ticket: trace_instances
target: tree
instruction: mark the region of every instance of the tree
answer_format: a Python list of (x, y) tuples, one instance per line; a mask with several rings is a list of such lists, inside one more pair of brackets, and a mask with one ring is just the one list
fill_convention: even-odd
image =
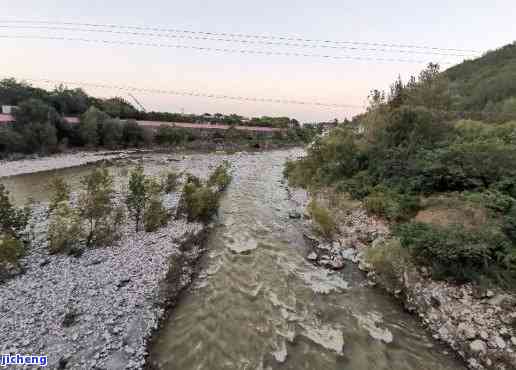
[(95, 107), (91, 107), (82, 115), (79, 127), (79, 134), (82, 141), (83, 145), (90, 147), (96, 147), (99, 143), (99, 134), (105, 121), (109, 118), (109, 116)]
[(137, 147), (144, 143), (145, 139), (144, 133), (144, 129), (140, 126), (138, 124), (135, 120), (128, 120), (123, 127), (123, 141), (126, 146), (135, 146)]
[(28, 206), (22, 209), (17, 208), (10, 203), (9, 192), (2, 183), (0, 185), (0, 233), (8, 235), (18, 239), (25, 237), (25, 230), (31, 215), (31, 210)]
[(102, 145), (110, 149), (114, 149), (122, 143), (123, 133), (123, 127), (121, 123), (118, 119), (108, 119), (103, 125), (101, 131), (101, 136), (100, 140)]
[(147, 196), (146, 192), (145, 183), (146, 178), (145, 178), (143, 165), (139, 164), (131, 173), (130, 176), (128, 194), (126, 198), (126, 204), (130, 215), (133, 219), (135, 223), (135, 231), (138, 232), (143, 212), (145, 208), (147, 200)]
[(87, 224), (86, 237), (86, 245), (89, 246), (100, 244), (106, 241), (103, 231), (106, 231), (106, 226), (112, 224), (111, 216), (115, 209), (113, 202), (114, 191), (113, 184), (113, 178), (106, 167), (95, 168), (92, 173), (84, 177), (81, 182), (83, 187), (83, 190), (79, 197), (78, 206), (81, 219), (85, 220)]
[(129, 214), (135, 223), (135, 230), (137, 233), (140, 229), (142, 218), (151, 200), (154, 199), (153, 209), (159, 210), (156, 203), (157, 196), (160, 194), (162, 187), (155, 179), (145, 177), (143, 165), (140, 163), (130, 174), (128, 193), (126, 197), (126, 203), (129, 213)]
[(56, 209), (60, 202), (69, 201), (71, 190), (70, 185), (61, 177), (56, 177), (51, 180), (50, 184), (50, 188), (53, 193), (50, 199), (49, 206), (49, 210), (50, 214), (54, 209)]

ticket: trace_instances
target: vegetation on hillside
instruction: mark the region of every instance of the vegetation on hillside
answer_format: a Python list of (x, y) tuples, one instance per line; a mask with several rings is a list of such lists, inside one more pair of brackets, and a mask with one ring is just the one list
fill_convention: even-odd
[[(338, 192), (349, 193), (353, 198), (362, 200), (368, 211), (386, 219), (394, 225), (393, 230), (403, 248), (409, 251), (415, 263), (431, 266), (435, 277), (461, 281), (476, 281), (487, 280), (508, 285), (516, 276), (516, 234), (515, 230), (516, 198), (516, 121), (499, 119), (500, 123), (489, 123), (464, 119), (448, 113), (462, 97), (456, 95), (457, 85), (449, 82), (452, 74), (457, 82), (461, 67), (441, 74), (437, 65), (431, 64), (416, 78), (411, 78), (407, 84), (398, 79), (387, 94), (377, 90), (370, 95), (371, 103), (367, 112), (354, 120), (354, 124), (365, 129), (360, 133), (348, 126), (337, 128), (324, 137), (320, 137), (308, 148), (306, 157), (287, 164), (285, 171), (291, 184), (304, 187), (314, 192), (329, 187)], [(503, 94), (492, 97), (501, 101), (512, 94), (508, 89)], [(484, 69), (487, 62), (474, 62)], [(464, 107), (479, 107), (478, 103), (470, 105), (464, 103)], [(506, 49), (513, 53), (514, 45)], [(458, 213), (463, 217), (454, 217)]]
[(444, 74), (450, 81), (450, 89), (454, 98), (453, 104), (455, 109), (464, 110), (473, 110), (497, 113), (516, 114), (516, 42), (487, 53), (482, 57), (477, 59), (464, 62), (447, 70)]

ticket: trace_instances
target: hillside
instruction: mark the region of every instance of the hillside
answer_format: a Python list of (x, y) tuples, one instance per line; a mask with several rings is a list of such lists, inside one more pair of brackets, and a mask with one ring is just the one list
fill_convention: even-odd
[(463, 110), (483, 110), (491, 112), (516, 113), (516, 42), (487, 53), (478, 59), (466, 61), (445, 71), (444, 74), (450, 81), (450, 86), (454, 100), (455, 109)]

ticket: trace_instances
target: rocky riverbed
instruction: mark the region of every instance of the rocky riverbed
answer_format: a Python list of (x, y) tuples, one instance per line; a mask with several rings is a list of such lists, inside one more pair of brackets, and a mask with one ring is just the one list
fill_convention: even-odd
[[(175, 298), (169, 294), (172, 284), (174, 293), (189, 284), (193, 272), (192, 265), (202, 251), (203, 225), (176, 220), (154, 233), (134, 232), (132, 225), (126, 227), (123, 239), (111, 247), (88, 250), (80, 257), (48, 255), (43, 243), (21, 262), (24, 273), (0, 286), (0, 330), (2, 334), (0, 341), (0, 353), (32, 353), (49, 356), (49, 368), (73, 368), (134, 369), (141, 368), (145, 360), (147, 342), (164, 314), (164, 305), (168, 299)], [(38, 212), (40, 227), (45, 228), (45, 208)], [(167, 281), (172, 269), (180, 269), (173, 275), (174, 281)], [(168, 205), (173, 207), (178, 199), (173, 196)]]
[[(358, 208), (348, 212), (339, 225), (339, 236), (331, 241), (322, 240), (309, 231), (304, 235), (313, 247), (307, 254), (307, 259), (318, 265), (333, 269), (345, 268), (346, 263), (356, 263), (362, 271), (367, 274), (369, 286), (379, 286), (387, 290), (400, 300), (406, 310), (415, 314), (433, 335), (435, 339), (447, 344), (462, 358), (470, 369), (516, 369), (516, 296), (506, 291), (500, 291), (481, 289), (470, 284), (458, 285), (432, 280), (427, 269), (408, 266), (398, 273), (394, 282), (376, 271), (366, 258), (366, 249), (377, 248), (389, 238), (389, 230), (387, 225), (377, 218), (368, 216), (364, 209)], [(312, 229), (311, 221), (308, 220), (308, 230)]]
[[(129, 222), (124, 226), (122, 239), (107, 247), (84, 250), (82, 256), (50, 255), (47, 250), (48, 205), (44, 202), (33, 205), (32, 234), (33, 240), (27, 254), (12, 276), (0, 285), (0, 354), (32, 354), (47, 355), (49, 368), (84, 369), (141, 369), (145, 363), (148, 344), (168, 306), (191, 281), (194, 274), (196, 262), (204, 250), (203, 243), (210, 227), (199, 223), (190, 223), (183, 219), (173, 219), (164, 227), (155, 232), (135, 232), (133, 223)], [(145, 172), (150, 175), (159, 175), (173, 163), (177, 171), (186, 170), (203, 178), (225, 158), (221, 156), (206, 157), (187, 156), (173, 157), (168, 155), (147, 153), (141, 158), (145, 164)], [(24, 171), (63, 168), (71, 163), (85, 163), (95, 157), (83, 153), (70, 159), (50, 157), (34, 163), (32, 167), (21, 167)], [(164, 194), (164, 206), (172, 211), (177, 207), (180, 193)], [(119, 177), (114, 179), (118, 202), (120, 202), (126, 178)], [(98, 156), (101, 160), (121, 157), (119, 153)], [(14, 172), (15, 163), (25, 163), (17, 160), (3, 175)]]

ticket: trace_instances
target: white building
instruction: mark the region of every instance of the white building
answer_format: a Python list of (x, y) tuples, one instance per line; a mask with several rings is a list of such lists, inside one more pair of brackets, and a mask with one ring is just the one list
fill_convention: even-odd
[(6, 105), (2, 105), (1, 108), (1, 113), (4, 114), (12, 114), (14, 106)]

